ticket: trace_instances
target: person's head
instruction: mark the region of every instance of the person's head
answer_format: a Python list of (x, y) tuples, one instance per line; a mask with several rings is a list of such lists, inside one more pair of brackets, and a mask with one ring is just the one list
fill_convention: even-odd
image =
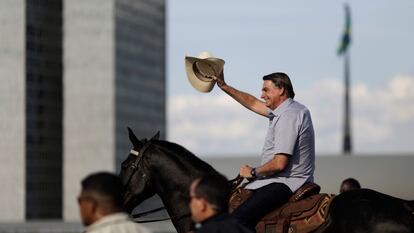
[(123, 187), (120, 178), (116, 175), (106, 172), (99, 172), (90, 175), (83, 179), (81, 183), (81, 187), (82, 189), (78, 199), (79, 206), (81, 219), (84, 225), (87, 226), (93, 223), (103, 217), (110, 214), (122, 211), (122, 205), (123, 201), (122, 192)]
[(340, 193), (341, 193), (352, 190), (359, 189), (361, 188), (360, 184), (356, 179), (352, 178), (346, 178), (341, 184), (340, 189)]
[(285, 100), (288, 98), (292, 98), (293, 99), (295, 95), (291, 81), (288, 75), (280, 72), (276, 72), (263, 77), (263, 81), (262, 93), (261, 98), (265, 100), (267, 107), (274, 109), (278, 106)]
[(208, 218), (217, 214), (224, 213), (228, 211), (228, 204), (230, 192), (230, 187), (226, 178), (222, 175), (218, 173), (209, 173), (193, 181), (190, 188), (190, 207), (193, 221), (198, 223), (203, 221)]

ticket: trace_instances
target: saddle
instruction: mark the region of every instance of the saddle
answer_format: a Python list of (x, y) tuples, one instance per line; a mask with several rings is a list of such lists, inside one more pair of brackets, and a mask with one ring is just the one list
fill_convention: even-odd
[[(300, 189), (295, 192), (286, 204), (264, 216), (260, 222), (256, 226), (256, 231), (266, 233), (301, 233), (314, 231), (325, 222), (328, 212), (329, 205), (334, 195), (323, 194), (319, 194), (320, 190), (320, 186), (314, 183), (305, 183)], [(234, 190), (229, 203), (230, 213), (235, 209), (250, 196), (250, 191), (241, 187)]]

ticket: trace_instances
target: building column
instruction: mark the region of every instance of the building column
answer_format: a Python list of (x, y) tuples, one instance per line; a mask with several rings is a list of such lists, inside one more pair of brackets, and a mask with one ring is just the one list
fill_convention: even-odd
[(64, 195), (64, 220), (79, 220), (79, 213), (76, 198), (80, 191), (80, 182), (87, 174), (97, 171), (115, 171), (114, 160), (114, 81), (114, 4), (113, 0), (64, 0), (64, 89)]
[(0, 142), (0, 163), (3, 165), (0, 171), (1, 182), (0, 197), (0, 221), (23, 221), (25, 217), (25, 0), (2, 0), (0, 3), (0, 20), (1, 24), (0, 33), (1, 37), (0, 50), (0, 128), (1, 135)]

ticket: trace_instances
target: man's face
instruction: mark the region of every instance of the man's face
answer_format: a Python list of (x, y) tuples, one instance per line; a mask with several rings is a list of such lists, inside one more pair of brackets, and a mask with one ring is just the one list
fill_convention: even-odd
[(283, 96), (284, 89), (282, 88), (276, 87), (272, 81), (270, 80), (264, 80), (262, 90), (261, 98), (264, 100), (267, 107), (273, 110), (277, 108), (276, 107), (280, 105), (282, 99), (281, 98), (282, 94)]
[(194, 222), (198, 223), (202, 221), (204, 219), (202, 218), (203, 204), (204, 204), (202, 199), (196, 196), (195, 191), (196, 188), (199, 180), (195, 180), (191, 185), (190, 190), (190, 206), (192, 218)]
[(96, 205), (95, 206), (95, 202), (89, 194), (88, 196), (88, 193), (82, 191), (79, 196), (78, 199), (79, 208), (81, 220), (84, 225), (87, 226), (93, 223), (94, 222), (94, 218), (93, 218)]

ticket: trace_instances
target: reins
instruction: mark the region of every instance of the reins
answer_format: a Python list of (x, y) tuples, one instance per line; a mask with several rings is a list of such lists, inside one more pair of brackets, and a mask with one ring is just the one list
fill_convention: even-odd
[(165, 209), (165, 207), (160, 207), (158, 208), (157, 208), (147, 211), (136, 214), (133, 214), (131, 217), (134, 222), (139, 223), (157, 222), (160, 221), (170, 220), (171, 218), (168, 217), (168, 218), (153, 219), (149, 220), (138, 220), (136, 219), (147, 215), (153, 213), (160, 211)]
[(132, 221), (136, 222), (137, 223), (144, 223), (157, 222), (161, 221), (172, 220), (176, 219), (176, 221), (179, 221), (184, 218), (190, 216), (190, 213), (187, 213), (177, 218), (175, 216), (171, 217), (155, 219), (143, 220), (138, 220), (135, 218), (139, 218), (147, 215), (153, 213), (160, 211), (165, 209), (165, 207), (160, 207), (158, 208), (157, 208), (147, 211), (132, 215)]
[[(137, 223), (146, 223), (163, 221), (170, 220), (174, 219), (174, 217), (161, 218), (157, 219), (141, 220), (136, 219), (140, 218), (148, 215), (154, 213), (161, 211), (165, 209), (165, 207), (159, 207), (151, 210), (145, 211), (140, 213), (134, 214), (131, 216), (132, 220), (133, 221)], [(231, 186), (231, 193), (235, 192), (237, 188), (241, 183), (243, 180), (243, 176), (242, 178), (239, 174), (237, 177), (231, 180), (229, 180), (229, 182)], [(178, 221), (184, 218), (185, 217), (189, 217), (191, 213), (188, 213), (178, 217), (176, 221)], [(149, 142), (148, 141), (145, 145), (149, 144)]]
[[(153, 222), (164, 221), (174, 219), (169, 217), (167, 218), (154, 219), (146, 220), (136, 220), (136, 218), (139, 218), (165, 209), (165, 207), (160, 207), (154, 209), (143, 212), (136, 214), (132, 215), (132, 218), (134, 222), (139, 223), (146, 223)], [(239, 175), (238, 176), (231, 180), (229, 180), (229, 182), (231, 186), (231, 193), (233, 193), (242, 182), (244, 178)], [(176, 219), (178, 221), (185, 217), (190, 216), (190, 213), (187, 213)]]
[(147, 211), (136, 214), (134, 214), (133, 213), (132, 218), (139, 218), (147, 215), (153, 213), (160, 211), (165, 209), (165, 207), (160, 207), (158, 208), (157, 208)]
[(231, 194), (235, 192), (238, 187), (243, 181), (244, 178), (239, 175), (241, 174), (239, 174), (233, 179), (229, 180), (229, 182)]

